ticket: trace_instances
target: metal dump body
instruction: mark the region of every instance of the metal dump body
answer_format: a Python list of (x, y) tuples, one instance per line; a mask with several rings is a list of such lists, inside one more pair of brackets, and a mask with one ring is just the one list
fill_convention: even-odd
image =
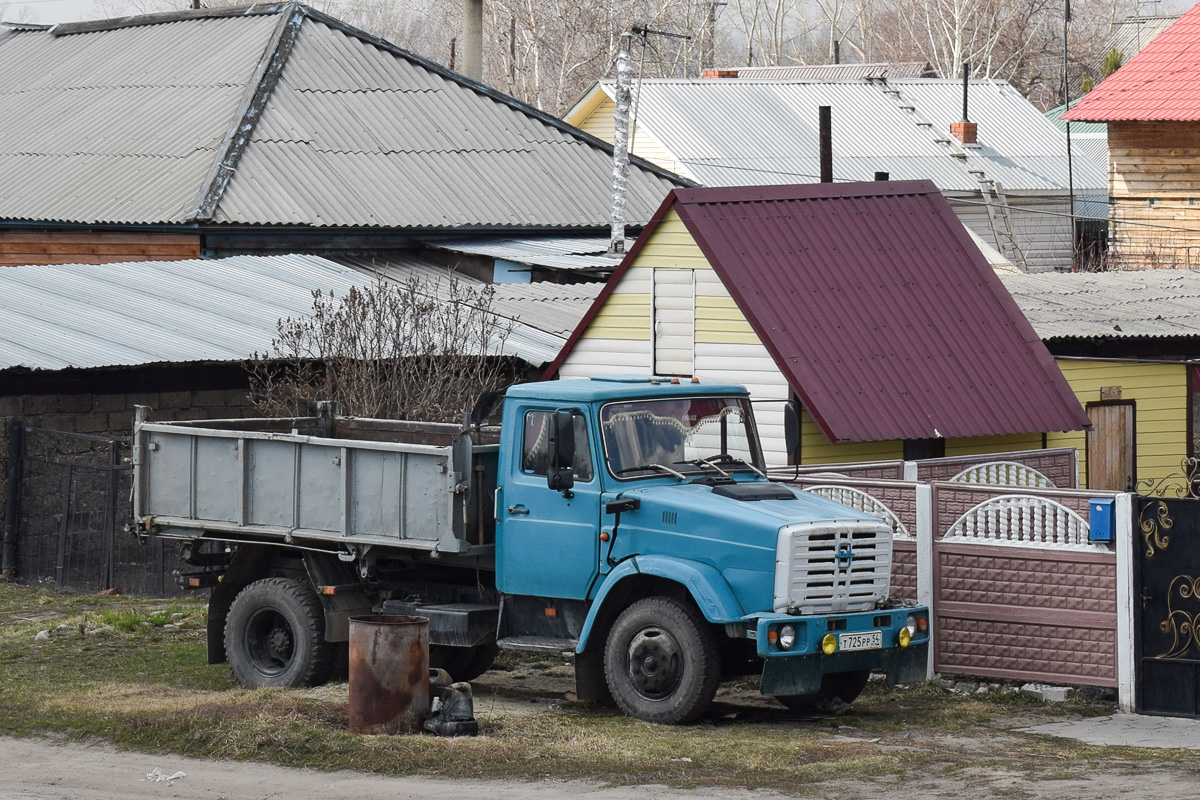
[[(453, 426), (424, 426), (418, 439), (443, 439), (447, 445), (338, 438), (334, 421), (326, 418), (165, 423), (146, 422), (140, 411), (134, 433), (134, 512), (138, 526), (167, 537), (194, 539), (203, 533), (209, 538), (260, 541), (279, 540), (297, 544), (390, 546), (442, 553), (464, 553), (485, 540), (478, 527), (478, 486), (471, 486), (474, 456), (495, 447), (473, 447), (470, 437)], [(379, 422), (373, 428), (355, 430), (357, 435), (381, 439), (388, 430)], [(334, 435), (308, 435), (322, 430)]]

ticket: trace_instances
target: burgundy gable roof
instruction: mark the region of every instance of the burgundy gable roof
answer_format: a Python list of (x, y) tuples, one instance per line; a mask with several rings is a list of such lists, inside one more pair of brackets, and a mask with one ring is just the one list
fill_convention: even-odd
[[(934, 185), (926, 181), (674, 190), (656, 217), (656, 222), (672, 204), (800, 399), (830, 442), (980, 436), (1084, 429), (1089, 420), (1053, 359)], [(553, 373), (654, 230), (651, 223), (547, 374)]]
[(1061, 119), (1072, 121), (1080, 120), (1100, 122), (1123, 121), (1200, 121), (1200, 4), (1185, 13), (1164, 31), (1154, 38), (1129, 61), (1079, 100)]
[(676, 208), (694, 238), (822, 431), (832, 442), (993, 435), (1082, 429), (1089, 424), (1086, 414), (1045, 347), (934, 185), (927, 181), (747, 188), (675, 190)]

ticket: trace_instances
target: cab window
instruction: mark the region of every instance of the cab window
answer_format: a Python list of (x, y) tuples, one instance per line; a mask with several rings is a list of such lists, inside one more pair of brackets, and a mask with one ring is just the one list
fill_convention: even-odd
[[(524, 422), (521, 469), (524, 474), (545, 476), (548, 472), (550, 465), (549, 440), (553, 429), (554, 411), (527, 411)], [(575, 433), (575, 456), (573, 470), (576, 481), (583, 482), (591, 481), (593, 477), (593, 470), (585, 418), (579, 414), (573, 414)]]

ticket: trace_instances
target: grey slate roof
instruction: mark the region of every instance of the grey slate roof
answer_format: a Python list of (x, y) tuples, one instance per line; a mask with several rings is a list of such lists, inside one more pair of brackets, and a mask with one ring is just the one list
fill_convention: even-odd
[[(300, 4), (285, 3), (154, 15), (41, 29), (7, 28), (0, 42), (0, 102), (6, 121), (0, 128), (1, 220), (150, 224), (163, 223), (377, 227), (424, 230), (596, 228), (608, 225), (612, 148), (543, 113)], [(629, 222), (643, 225), (678, 178), (638, 160), (630, 171)]]
[[(832, 106), (835, 181), (873, 180), (875, 171), (888, 172), (892, 180), (931, 179), (942, 192), (976, 192), (980, 186), (969, 170), (980, 169), (988, 178), (999, 180), (1008, 193), (1065, 194), (1068, 184), (1064, 136), (1031, 104), (1008, 84), (984, 79), (971, 81), (970, 118), (978, 124), (979, 146), (964, 146), (950, 135), (950, 124), (961, 119), (961, 81), (933, 79), (837, 81), (773, 81), (740, 79), (644, 80), (637, 101), (637, 123), (704, 185), (717, 186), (817, 182), (819, 174), (818, 107)], [(1090, 163), (1075, 166), (1074, 184), (1077, 193), (1107, 195), (1107, 173)], [(602, 81), (599, 88), (612, 96), (612, 81)]]
[[(9, 267), (0, 269), (0, 369), (50, 370), (171, 363), (239, 361), (269, 348), (280, 318), (303, 316), (312, 310), (312, 292), (318, 288), (342, 294), (352, 286), (370, 285), (374, 275), (314, 255), (240, 256), (222, 259), (82, 265)], [(531, 299), (553, 306), (553, 294), (539, 287), (521, 299), (519, 291), (507, 292), (504, 303), (496, 302), (496, 310), (503, 315), (517, 311), (531, 322), (517, 321), (503, 351), (536, 365), (551, 361), (565, 343), (561, 320), (537, 328)], [(585, 308), (571, 313), (577, 322)]]
[(1000, 274), (1002, 281), (1042, 340), (1061, 338), (1114, 338), (1200, 336), (1200, 272), (1192, 270), (1143, 270), (1099, 273), (1080, 273)]

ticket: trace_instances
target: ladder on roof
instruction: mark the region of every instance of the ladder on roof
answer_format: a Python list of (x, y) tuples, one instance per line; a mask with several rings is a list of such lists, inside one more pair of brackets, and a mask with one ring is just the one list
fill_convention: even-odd
[(967, 171), (978, 184), (998, 251), (1022, 271), (1027, 271), (1026, 257), (1017, 240), (1012, 223), (1009, 203), (999, 182), (987, 177), (982, 169), (973, 166), (966, 148), (955, 139), (937, 131), (932, 121), (921, 114), (914, 103), (904, 96), (901, 90), (889, 84), (886, 77), (868, 79), (869, 83), (877, 86), (920, 130), (931, 135), (935, 143)]
[(978, 181), (994, 240), (1000, 253), (1007, 258), (1022, 271), (1027, 271), (1027, 263), (1025, 255), (1018, 242), (1013, 228), (1009, 204), (1000, 182), (989, 178), (979, 169), (968, 170)]

